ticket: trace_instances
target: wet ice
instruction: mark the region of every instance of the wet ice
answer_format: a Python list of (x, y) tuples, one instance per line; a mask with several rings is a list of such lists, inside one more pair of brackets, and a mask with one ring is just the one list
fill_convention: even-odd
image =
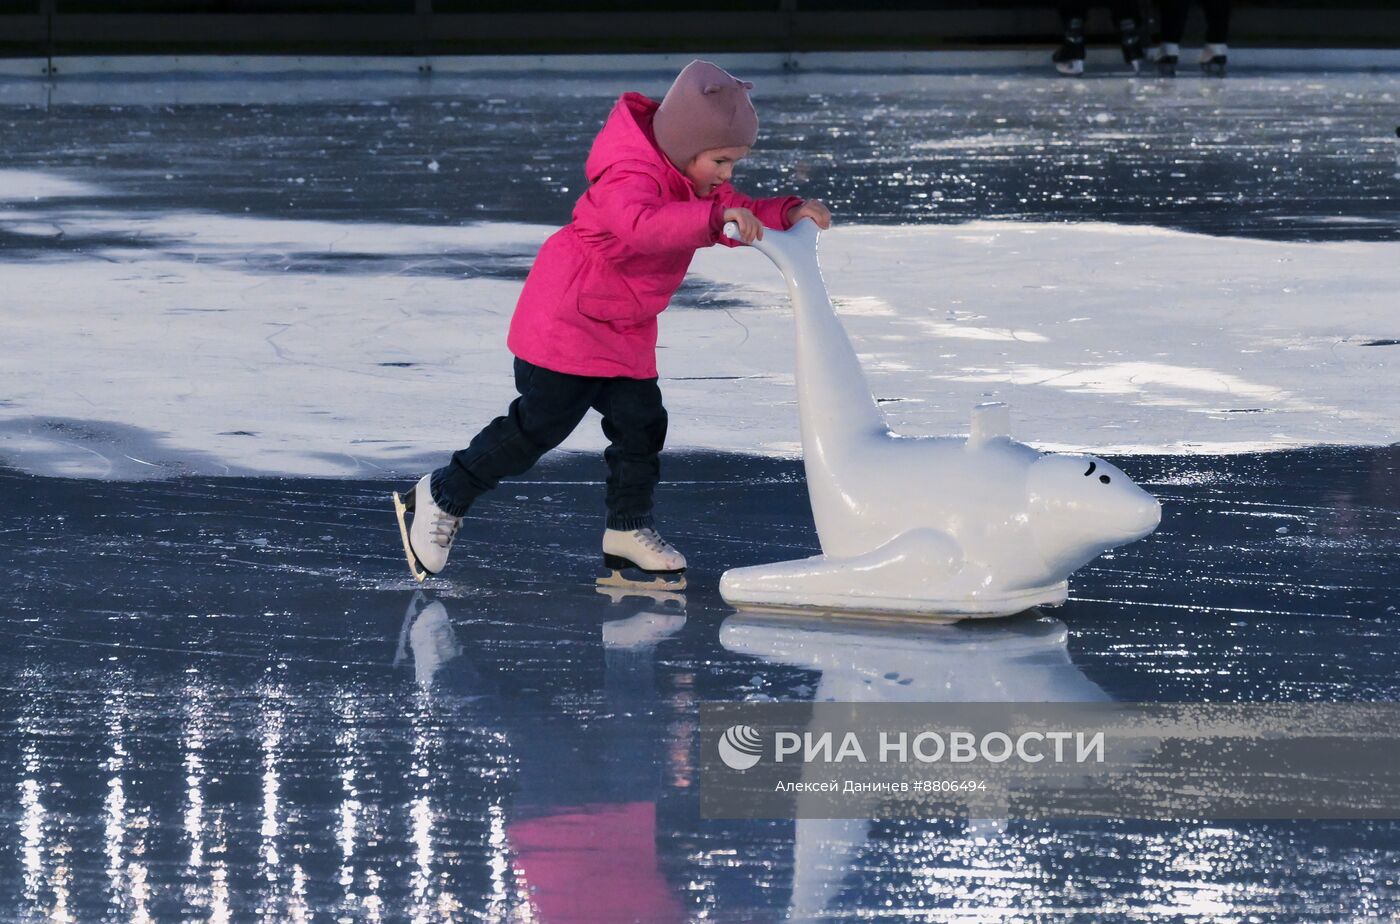
[(1393, 823), (1024, 823), (970, 829), (958, 821), (716, 823), (698, 818), (698, 703), (709, 700), (984, 698), (990, 693), (1146, 701), (1389, 700), (1395, 698), (1397, 453), (1392, 449), (1116, 460), (1166, 504), (1161, 530), (1076, 574), (1065, 607), (985, 625), (896, 629), (828, 620), (759, 621), (726, 608), (713, 589), (723, 568), (816, 551), (797, 462), (718, 455), (676, 455), (658, 499), (666, 530), (692, 557), (692, 592), (655, 598), (600, 594), (591, 584), (600, 520), (602, 462), (586, 454), (555, 457), (522, 485), (525, 500), (490, 497), (471, 511), (449, 571), (421, 592), (405, 572), (384, 483), (252, 478), (103, 483), (3, 473), (0, 484), (13, 505), (0, 535), (0, 565), (14, 594), (3, 621), (0, 789), (7, 835), (0, 850), (0, 894), (11, 909), (66, 908), (80, 921), (111, 911), (130, 917), (294, 915), (297, 908), (385, 920), (507, 919), (532, 901), (542, 920), (772, 920), (819, 903), (834, 917), (888, 906), (984, 917), (1003, 907), (1094, 908), (1142, 921), (1173, 914), (1225, 920), (1284, 906), (1309, 919), (1400, 908)]

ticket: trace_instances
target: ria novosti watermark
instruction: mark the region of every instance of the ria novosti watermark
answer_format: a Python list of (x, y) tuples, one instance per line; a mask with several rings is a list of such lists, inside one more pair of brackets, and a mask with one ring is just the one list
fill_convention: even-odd
[(703, 707), (702, 813), (708, 817), (847, 817), (959, 815), (984, 818), (1400, 818), (1400, 704), (1132, 704), (1099, 702), (1066, 704), (920, 704), (820, 703), (708, 704)]
[[(1050, 758), (1054, 763), (1104, 761), (1105, 733), (1100, 731), (1087, 734), (1081, 731), (1022, 731), (1014, 739), (1005, 732), (996, 731), (979, 734), (969, 731), (923, 731), (918, 733), (879, 731), (876, 761), (906, 763), (912, 759), (922, 763), (970, 763), (980, 761), (997, 764), (1013, 758), (1032, 765)], [(821, 733), (781, 731), (774, 734), (774, 761), (779, 764), (795, 759), (805, 763), (816, 761), (839, 764), (849, 760), (858, 763), (871, 762), (858, 734), (849, 731), (841, 736), (839, 746), (831, 731)], [(752, 742), (761, 743), (761, 737), (749, 726), (738, 725), (730, 729), (744, 729)], [(745, 756), (748, 767), (756, 765), (758, 753), (752, 743)], [(725, 759), (730, 769), (747, 769)]]

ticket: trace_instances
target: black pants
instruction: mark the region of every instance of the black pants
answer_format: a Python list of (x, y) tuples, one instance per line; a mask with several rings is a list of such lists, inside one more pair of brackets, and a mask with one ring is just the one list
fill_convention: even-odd
[[(1230, 15), (1230, 0), (1200, 0), (1206, 19), (1206, 42), (1214, 44), (1227, 44)], [(1188, 12), (1188, 0), (1161, 0), (1161, 32), (1163, 41), (1179, 44), (1184, 33)]]
[(516, 358), (514, 365), (515, 384), (520, 396), (512, 402), (504, 416), (498, 417), (481, 430), (468, 447), (455, 453), (450, 464), (432, 473), (431, 483), (434, 502), (450, 515), (463, 516), (477, 496), (495, 487), (502, 478), (524, 474), (548, 451), (561, 443), (576, 427), (591, 407), (603, 414), (602, 428), (610, 443), (604, 454), (609, 470), (606, 495), (608, 528), (633, 530), (652, 525), (653, 492), (660, 476), (659, 454), (664, 444), (668, 420), (656, 379), (596, 378), (555, 372)]
[[(1136, 0), (1113, 0), (1105, 5), (1109, 7), (1115, 28), (1125, 19), (1138, 20), (1139, 6)], [(1085, 0), (1065, 0), (1058, 5), (1062, 23), (1066, 28), (1072, 19), (1087, 20), (1090, 3)]]

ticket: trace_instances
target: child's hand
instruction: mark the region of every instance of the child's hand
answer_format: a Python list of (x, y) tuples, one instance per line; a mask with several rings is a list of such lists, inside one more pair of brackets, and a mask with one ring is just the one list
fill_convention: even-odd
[(805, 217), (813, 219), (820, 229), (827, 230), (831, 225), (831, 214), (827, 207), (819, 200), (806, 200), (799, 205), (789, 209), (787, 216), (789, 227)]
[(744, 243), (751, 243), (755, 240), (763, 238), (763, 226), (753, 212), (743, 207), (727, 208), (722, 215), (725, 222), (734, 222), (738, 225), (740, 237)]

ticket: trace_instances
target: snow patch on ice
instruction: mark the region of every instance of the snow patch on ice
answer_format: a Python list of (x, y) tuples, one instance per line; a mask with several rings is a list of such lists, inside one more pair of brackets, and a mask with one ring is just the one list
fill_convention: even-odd
[(895, 309), (881, 298), (873, 296), (856, 296), (832, 299), (838, 312), (844, 316), (860, 315), (870, 317), (892, 317), (896, 315)]
[(920, 325), (932, 336), (954, 339), (988, 340), (999, 341), (1013, 341), (1027, 343), (1048, 343), (1050, 338), (1032, 331), (998, 330), (937, 322), (924, 322)]
[(1068, 389), (1081, 389), (1100, 394), (1141, 394), (1155, 386), (1178, 390), (1213, 392), (1259, 400), (1280, 402), (1287, 399), (1287, 392), (1272, 387), (1253, 384), (1234, 376), (1207, 369), (1183, 367), (1158, 363), (1126, 362), (1081, 369), (1062, 369), (1027, 366), (1004, 370), (979, 370), (948, 377), (954, 380), (980, 382), (1008, 382), (1020, 385), (1040, 385)]
[(92, 196), (103, 192), (98, 187), (67, 179), (49, 172), (11, 169), (0, 169), (0, 202), (32, 201), (51, 198)]
[[(32, 200), (33, 190), (76, 190), (63, 178), (9, 171), (0, 188), (25, 191), (25, 203), (0, 212), (5, 229), (42, 237), (62, 233), (133, 244), (64, 250), (4, 262), (9, 297), (0, 322), (7, 360), (0, 369), (0, 458), (30, 471), (102, 478), (227, 471), (361, 477), (415, 473), (446, 458), (515, 397), (504, 335), (522, 282), (510, 273), (419, 274), (414, 267), (468, 253), (476, 269), (526, 266), (552, 227), (515, 224), (432, 226), (280, 220), (215, 214), (48, 208)], [(892, 428), (909, 435), (966, 433), (972, 405), (1000, 399), (1013, 407), (1013, 436), (1043, 448), (1113, 452), (1258, 451), (1326, 443), (1383, 444), (1400, 439), (1392, 409), (1400, 391), (1400, 351), (1363, 345), (1398, 338), (1393, 295), (1400, 287), (1398, 243), (1282, 243), (1201, 236), (1150, 228), (979, 222), (965, 225), (839, 226), (822, 236), (826, 283)], [(673, 447), (791, 455), (798, 450), (791, 309), (778, 272), (756, 251), (715, 247), (696, 254), (691, 276), (727, 292), (741, 305), (721, 311), (675, 308), (662, 316), (659, 358)], [(368, 255), (353, 271), (319, 272), (287, 255)], [(563, 445), (566, 450), (598, 451), (605, 443), (594, 417)]]

